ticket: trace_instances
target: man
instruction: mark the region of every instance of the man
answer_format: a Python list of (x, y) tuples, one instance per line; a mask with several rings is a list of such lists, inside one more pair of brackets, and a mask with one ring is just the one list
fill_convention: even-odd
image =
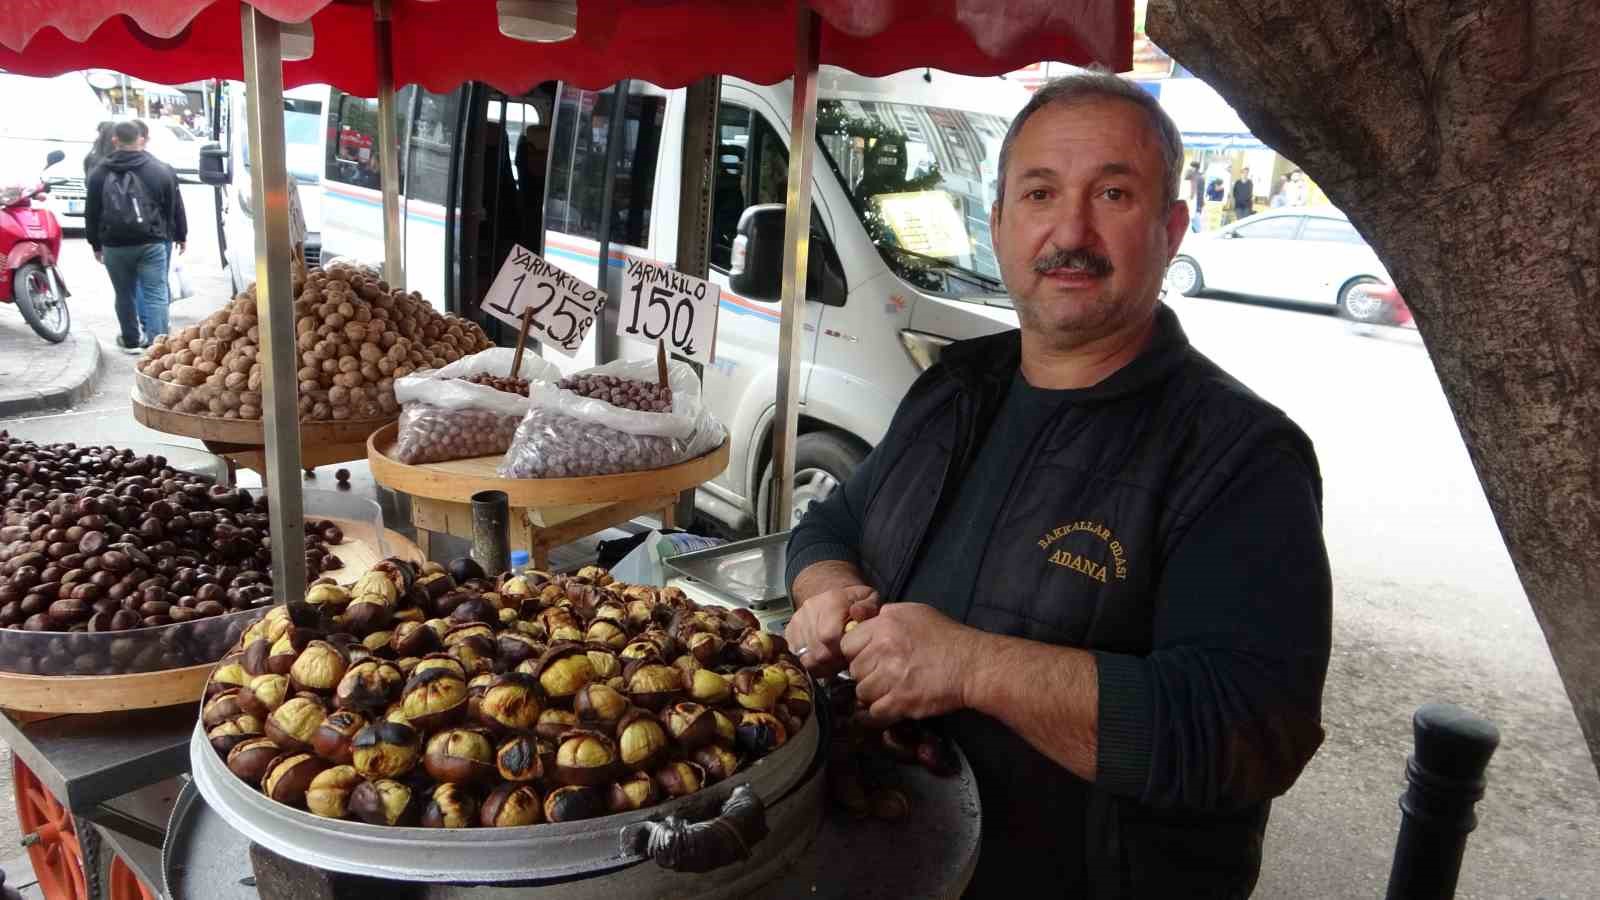
[(1198, 233), (1200, 229), (1205, 201), (1204, 179), (1201, 173), (1198, 161), (1191, 161), (1184, 177), (1188, 195), (1192, 205), (1193, 211), (1190, 224), (1191, 231)]
[(1185, 204), (1173, 199), (1183, 152), (1178, 131), (1149, 94), (1115, 76), (1085, 73), (1049, 83), (1019, 113), (1001, 147), (999, 192), (990, 214), (995, 249), (1022, 328), (950, 346), (905, 397), (886, 436), (840, 490), (811, 508), (788, 544), (791, 595), (798, 608), (785, 636), (819, 674), (847, 667), (873, 720), (938, 718), (972, 761), (983, 804), (983, 841), (972, 897), (1245, 898), (1256, 884), (1269, 801), (1289, 788), (1321, 742), (1320, 699), (1329, 655), (1331, 587), (1320, 522), (1320, 483), (1311, 443), (1295, 425), (1192, 348), (1160, 296), (1163, 273), (1189, 223)]
[(114, 151), (91, 173), (87, 185), (86, 234), (98, 260), (105, 264), (114, 286), (120, 331), (115, 345), (132, 355), (168, 329), (168, 268), (171, 243), (176, 243), (180, 253), (186, 251), (186, 217), (176, 177), (170, 168), (139, 148), (142, 140), (140, 130), (134, 122), (123, 121), (113, 128)]
[(1254, 200), (1253, 183), (1250, 178), (1250, 170), (1246, 167), (1242, 169), (1240, 177), (1233, 184), (1231, 190), (1232, 207), (1233, 217), (1235, 221), (1242, 219), (1254, 213)]

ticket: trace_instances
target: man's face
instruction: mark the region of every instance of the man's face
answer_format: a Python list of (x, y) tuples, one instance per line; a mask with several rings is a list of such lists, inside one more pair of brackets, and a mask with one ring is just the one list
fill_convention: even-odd
[(1189, 222), (1186, 204), (1173, 201), (1159, 142), (1144, 111), (1132, 103), (1107, 97), (1048, 105), (1032, 114), (1013, 143), (1008, 161), (1006, 193), (991, 210), (992, 235), (1006, 286), (1015, 303), (1023, 329), (1061, 347), (1071, 347), (1144, 325), (1156, 307), (1166, 266), (1176, 251)]

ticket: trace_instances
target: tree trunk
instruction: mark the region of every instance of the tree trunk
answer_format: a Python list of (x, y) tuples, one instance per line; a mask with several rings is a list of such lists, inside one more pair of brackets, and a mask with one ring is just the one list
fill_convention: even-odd
[(1149, 0), (1147, 31), (1156, 43), (1222, 93), (1258, 137), (1302, 166), (1359, 228), (1380, 255), (1413, 312), (1488, 499), (1600, 770), (1600, 293), (1600, 143), (1600, 3), (1575, 0)]

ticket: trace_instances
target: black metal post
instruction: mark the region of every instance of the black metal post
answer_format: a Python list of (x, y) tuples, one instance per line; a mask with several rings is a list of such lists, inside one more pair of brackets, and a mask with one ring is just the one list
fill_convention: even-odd
[(509, 569), (508, 496), (504, 491), (481, 491), (471, 495), (471, 507), (473, 538), (471, 555), (491, 577)]
[(1454, 896), (1467, 836), (1476, 827), (1475, 804), (1485, 793), (1484, 771), (1500, 740), (1496, 726), (1453, 704), (1428, 704), (1418, 709), (1413, 718), (1415, 752), (1407, 760), (1408, 787), (1399, 802), (1403, 815), (1387, 892), (1387, 900), (1448, 900)]
[(615, 329), (620, 301), (609, 286), (609, 266), (616, 173), (625, 139), (626, 109), (631, 89), (631, 79), (623, 79), (612, 87), (613, 95), (607, 129), (607, 145), (601, 197), (601, 214), (598, 224), (598, 253), (599, 257), (596, 287), (610, 295), (610, 301), (600, 314), (600, 321), (595, 330), (597, 364), (610, 362), (620, 357)]

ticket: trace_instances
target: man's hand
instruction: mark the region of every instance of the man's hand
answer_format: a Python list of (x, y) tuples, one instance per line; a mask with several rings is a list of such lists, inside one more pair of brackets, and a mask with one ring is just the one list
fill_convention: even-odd
[(101, 250), (94, 250), (94, 257), (98, 263), (104, 264), (103, 251)]
[(913, 603), (896, 603), (883, 606), (869, 621), (865, 621), (845, 635), (839, 644), (857, 684), (857, 701), (868, 706), (870, 719), (885, 726), (903, 719), (926, 719), (967, 707), (966, 695), (986, 634), (953, 621), (929, 605)]
[(176, 243), (178, 250), (179, 254), (182, 255), (186, 253), (186, 242), (181, 241)]
[(879, 599), (875, 589), (863, 584), (832, 588), (807, 598), (785, 627), (784, 637), (792, 650), (806, 649), (800, 660), (808, 670), (823, 675), (832, 674), (844, 668), (847, 662), (840, 650), (840, 643), (847, 621), (869, 619), (877, 612)]

